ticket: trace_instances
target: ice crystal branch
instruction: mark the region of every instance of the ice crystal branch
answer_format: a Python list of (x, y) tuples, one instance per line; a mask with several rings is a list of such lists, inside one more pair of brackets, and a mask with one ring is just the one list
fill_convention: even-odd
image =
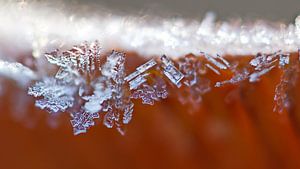
[(42, 97), (41, 99), (37, 100), (36, 99), (35, 105), (40, 108), (48, 110), (50, 112), (64, 112), (67, 108), (72, 107), (75, 99), (74, 100), (74, 95), (76, 91), (76, 87), (68, 83), (61, 81), (58, 80), (54, 78), (46, 78), (41, 82), (37, 82), (36, 84), (29, 88), (28, 93), (28, 94), (38, 98)]

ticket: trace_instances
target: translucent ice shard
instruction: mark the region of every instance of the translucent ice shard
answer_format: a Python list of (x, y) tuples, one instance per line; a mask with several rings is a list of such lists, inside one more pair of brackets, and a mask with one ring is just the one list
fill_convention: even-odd
[(171, 60), (165, 55), (163, 55), (162, 57), (161, 55), (161, 60), (164, 65), (163, 66), (163, 70), (164, 68), (163, 72), (171, 82), (179, 88), (181, 85), (180, 81), (184, 78), (184, 75), (176, 68)]
[(125, 78), (126, 81), (130, 81), (131, 80), (137, 76), (145, 72), (157, 64), (157, 62), (153, 59), (150, 60), (144, 64), (136, 68), (136, 71), (132, 73)]
[(129, 82), (130, 90), (136, 89), (142, 84), (147, 81), (145, 77), (150, 74), (142, 74), (144, 75), (139, 75), (131, 81)]
[[(200, 52), (200, 54), (202, 54), (210, 63), (214, 65), (220, 69), (225, 69), (229, 68), (230, 64), (229, 66), (229, 61), (228, 63), (225, 59), (218, 55), (217, 56), (209, 55), (203, 52)], [(216, 60), (221, 60), (219, 61)]]
[[(245, 68), (240, 71), (235, 71), (233, 77), (231, 79), (219, 82), (218, 81), (215, 85), (215, 87), (220, 87), (225, 84), (236, 84), (247, 79), (248, 79), (249, 75), (249, 71)], [(254, 78), (253, 76), (255, 75), (252, 75), (252, 78)], [(256, 78), (255, 80), (257, 80)]]
[(146, 82), (146, 78), (144, 78), (150, 74), (146, 73), (144, 73), (153, 67), (157, 64), (155, 60), (153, 59), (149, 60), (149, 61), (142, 65), (137, 68), (136, 67), (136, 71), (127, 76), (124, 80), (128, 82), (129, 82), (130, 87), (130, 91), (131, 90), (135, 89), (143, 83)]

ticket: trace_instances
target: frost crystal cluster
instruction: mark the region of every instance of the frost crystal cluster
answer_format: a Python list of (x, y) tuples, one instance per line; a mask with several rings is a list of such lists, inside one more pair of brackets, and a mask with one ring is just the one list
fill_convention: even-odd
[[(116, 128), (121, 134), (125, 134), (125, 126), (131, 121), (133, 116), (134, 100), (140, 99), (142, 104), (153, 105), (155, 101), (159, 101), (168, 97), (168, 87), (175, 89), (182, 88), (177, 92), (179, 100), (182, 104), (190, 104), (194, 107), (199, 107), (203, 95), (210, 91), (214, 87), (221, 87), (227, 84), (237, 84), (247, 80), (249, 83), (258, 82), (262, 76), (273, 70), (276, 67), (283, 70), (281, 81), (276, 87), (274, 100), (275, 104), (274, 111), (282, 112), (284, 108), (288, 108), (292, 103), (288, 96), (291, 89), (296, 83), (296, 76), (299, 72), (299, 64), (300, 60), (280, 51), (270, 54), (265, 54), (259, 53), (244, 66), (237, 62), (231, 63), (219, 55), (210, 55), (201, 51), (198, 56), (190, 54), (176, 60), (171, 59), (164, 54), (159, 58), (152, 58), (136, 68), (132, 73), (126, 75), (126, 69), (125, 64), (126, 58), (124, 53), (113, 50), (110, 54), (104, 54), (100, 53), (101, 49), (96, 41), (90, 44), (86, 42), (69, 50), (62, 52), (58, 50), (45, 54), (48, 61), (58, 67), (56, 74), (52, 77), (47, 77), (40, 81), (29, 87), (28, 94), (37, 98), (35, 104), (39, 108), (47, 110), (51, 113), (66, 112), (70, 114), (71, 118), (71, 123), (75, 135), (87, 132), (87, 129), (96, 124), (94, 120), (98, 119), (108, 128)], [(225, 74), (231, 74), (231, 78), (227, 80), (219, 81), (214, 84), (209, 78), (211, 76), (221, 76)]]
[[(158, 65), (158, 61), (152, 59), (140, 66), (132, 73), (126, 76), (125, 71), (125, 54), (117, 51), (113, 51), (106, 56), (100, 54), (100, 48), (97, 41), (90, 44), (84, 43), (69, 50), (61, 52), (58, 50), (45, 54), (48, 61), (53, 64), (59, 67), (54, 77), (47, 77), (40, 81), (29, 87), (28, 94), (37, 98), (35, 105), (40, 108), (46, 110), (51, 113), (64, 112), (68, 112), (72, 118), (71, 121), (75, 135), (86, 132), (88, 128), (95, 125), (94, 119), (100, 118), (107, 128), (115, 128), (123, 135), (125, 131), (124, 126), (132, 120), (134, 103), (130, 99), (141, 99), (142, 103), (153, 105), (155, 101), (167, 98), (167, 85), (164, 79), (169, 79), (170, 83), (179, 86), (180, 82), (184, 75), (176, 68), (171, 60), (165, 56), (161, 57), (162, 64)], [(162, 71), (166, 78), (151, 74), (149, 70), (153, 70), (157, 72)]]

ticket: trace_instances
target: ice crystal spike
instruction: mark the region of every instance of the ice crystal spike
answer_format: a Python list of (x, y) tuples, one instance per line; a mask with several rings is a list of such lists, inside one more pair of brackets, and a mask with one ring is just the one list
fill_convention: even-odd
[(163, 55), (162, 57), (161, 55), (161, 60), (164, 65), (163, 66), (163, 70), (164, 68), (163, 72), (171, 82), (179, 88), (181, 85), (180, 81), (184, 78), (184, 75), (176, 68), (171, 60), (165, 55)]
[(55, 79), (53, 78), (46, 78), (41, 82), (37, 82), (36, 84), (29, 88), (28, 93), (28, 94), (33, 96), (36, 97), (42, 97), (42, 98), (36, 101), (35, 105), (40, 108), (48, 110), (50, 113), (53, 112), (59, 112), (59, 111), (63, 112), (68, 108), (73, 106), (74, 99), (74, 95), (77, 89), (73, 86), (71, 85)]
[[(215, 87), (220, 87), (225, 84), (236, 84), (247, 79), (249, 77), (249, 73), (248, 69), (245, 68), (241, 71), (235, 71), (233, 77), (231, 79), (220, 82), (217, 82), (215, 85)], [(252, 76), (254, 76), (253, 74)], [(257, 80), (256, 78), (255, 80)]]
[[(203, 52), (200, 52), (200, 54), (201, 54), (211, 63), (220, 69), (225, 69), (229, 68), (230, 64), (229, 66), (229, 62), (228, 62), (223, 58), (219, 55), (215, 56), (209, 55)], [(221, 61), (222, 62), (217, 61), (217, 59)]]
[(72, 119), (70, 121), (73, 128), (73, 132), (75, 136), (76, 135), (83, 133), (86, 133), (88, 128), (95, 125), (94, 119), (99, 118), (99, 114), (97, 113), (88, 113), (84, 111), (81, 111), (77, 112), (71, 113), (71, 117)]

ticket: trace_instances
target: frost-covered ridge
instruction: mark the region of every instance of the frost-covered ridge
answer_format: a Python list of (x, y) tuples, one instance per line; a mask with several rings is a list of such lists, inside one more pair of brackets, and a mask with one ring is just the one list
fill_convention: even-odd
[(113, 48), (121, 48), (127, 51), (133, 51), (138, 53), (142, 56), (149, 56), (165, 54), (173, 57), (186, 55), (191, 53), (197, 55), (199, 51), (205, 51), (209, 54), (229, 54), (236, 55), (255, 54), (259, 52), (270, 53), (281, 50), (285, 52), (296, 52), (300, 44), (300, 18), (296, 19), (295, 23), (288, 24), (280, 23), (272, 23), (265, 21), (256, 21), (248, 23), (239, 20), (235, 20), (228, 22), (217, 21), (216, 16), (212, 13), (208, 13), (203, 20), (188, 20), (180, 18), (157, 18), (149, 16), (144, 17), (130, 16), (120, 16), (111, 14), (92, 11), (84, 15), (67, 13), (67, 7), (59, 7), (53, 8), (50, 2), (45, 3), (41, 2), (27, 2), (22, 4), (10, 2), (0, 2), (0, 39), (7, 44), (15, 44), (15, 48), (21, 52), (33, 49), (33, 56), (38, 57), (40, 56), (51, 47), (66, 46), (79, 43), (86, 40), (91, 41), (99, 39), (103, 49), (107, 51)]

